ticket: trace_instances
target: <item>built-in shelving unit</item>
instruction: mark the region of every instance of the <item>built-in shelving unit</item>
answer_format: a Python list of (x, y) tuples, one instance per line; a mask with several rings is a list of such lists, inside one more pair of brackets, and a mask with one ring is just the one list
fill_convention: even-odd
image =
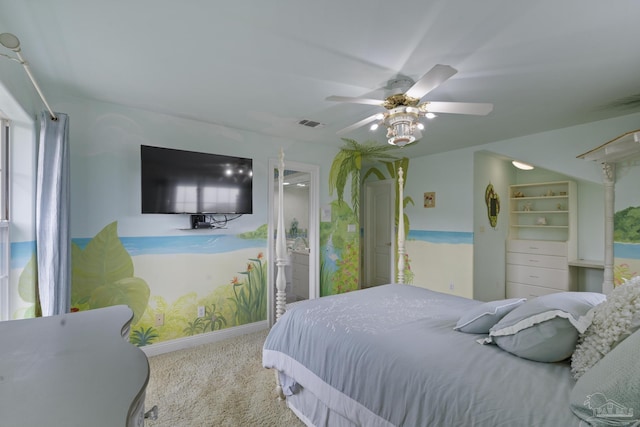
[(509, 213), (509, 233), (507, 245), (506, 275), (507, 281), (507, 297), (533, 297), (554, 292), (576, 290), (576, 285), (573, 272), (569, 265), (569, 260), (575, 260), (577, 252), (577, 194), (575, 181), (557, 181), (551, 182), (519, 184), (510, 186)]

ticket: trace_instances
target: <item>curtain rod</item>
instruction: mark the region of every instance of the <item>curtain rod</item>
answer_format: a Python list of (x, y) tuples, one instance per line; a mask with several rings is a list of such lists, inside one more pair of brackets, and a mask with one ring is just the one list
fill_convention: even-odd
[(57, 120), (57, 117), (51, 108), (31, 71), (29, 65), (21, 54), (20, 41), (16, 36), (10, 33), (2, 33), (0, 36), (0, 44), (16, 53), (17, 58), (4, 54), (0, 54), (0, 55), (20, 63), (23, 67), (31, 82), (48, 111), (52, 120)]

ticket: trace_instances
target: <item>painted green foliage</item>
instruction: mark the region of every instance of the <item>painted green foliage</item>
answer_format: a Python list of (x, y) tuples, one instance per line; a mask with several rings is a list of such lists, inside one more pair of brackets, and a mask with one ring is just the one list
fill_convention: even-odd
[[(640, 207), (634, 207), (632, 206), (619, 211), (614, 214), (614, 241), (619, 243), (636, 244), (640, 243)], [(624, 281), (630, 279), (638, 273), (632, 270), (628, 263), (623, 263), (614, 266), (614, 285), (618, 286), (624, 283)]]
[(236, 320), (236, 324), (243, 324), (250, 323), (266, 319), (266, 290), (267, 264), (262, 262), (263, 254), (259, 253), (257, 258), (250, 259), (245, 271), (238, 273), (244, 275), (244, 280), (240, 281), (237, 276), (232, 279), (231, 284), (233, 288), (234, 298), (230, 298), (231, 302), (235, 304), (236, 310), (235, 316)]
[[(144, 314), (136, 329), (132, 331), (130, 340), (134, 345), (142, 346), (161, 341), (176, 339), (249, 323), (265, 320), (267, 308), (266, 293), (267, 264), (261, 251), (256, 258), (249, 259), (244, 271), (239, 272), (239, 276), (235, 276), (226, 284), (218, 286), (208, 295), (200, 299), (195, 292), (181, 296), (173, 304), (169, 304), (160, 296), (152, 296)], [(157, 314), (163, 314), (165, 324), (156, 326), (155, 319)], [(198, 317), (198, 307), (204, 307), (206, 314), (202, 317)]]
[(17, 318), (31, 318), (36, 317), (36, 292), (38, 280), (37, 277), (37, 271), (35, 257), (34, 253), (25, 266), (19, 278), (18, 285), (18, 291), (22, 300), (31, 304), (26, 310), (25, 312), (18, 316), (16, 312), (14, 316)]
[(640, 243), (640, 207), (629, 207), (615, 213), (614, 218), (614, 241), (624, 243)]
[[(321, 236), (322, 258), (320, 271), (322, 296), (351, 291), (359, 288), (360, 243), (358, 231), (360, 227), (359, 212), (362, 164), (395, 160), (395, 157), (387, 152), (396, 148), (388, 145), (381, 145), (373, 141), (362, 144), (350, 139), (343, 138), (345, 145), (338, 153), (332, 163), (329, 175), (329, 187), (330, 195), (337, 194), (337, 200), (332, 201), (332, 219), (331, 224), (321, 224)], [(345, 188), (350, 184), (351, 206), (344, 202)], [(347, 227), (355, 224), (356, 231), (349, 232)]]
[[(131, 257), (121, 243), (117, 233), (117, 222), (113, 222), (105, 227), (93, 238), (84, 250), (80, 249), (74, 242), (71, 246), (72, 283), (71, 288), (71, 310), (75, 311), (99, 308), (121, 304), (131, 307), (134, 313), (133, 325), (139, 320), (146, 308), (149, 297), (149, 287), (143, 279), (134, 277), (133, 264)], [(38, 285), (36, 257), (34, 253), (20, 275), (18, 286), (19, 295), (23, 300), (32, 304), (21, 317), (27, 318), (35, 317), (36, 290)]]
[(359, 207), (361, 180), (360, 174), (363, 163), (371, 163), (381, 161), (394, 161), (396, 157), (386, 152), (396, 148), (390, 145), (381, 145), (374, 141), (370, 141), (363, 144), (360, 144), (354, 140), (342, 138), (346, 145), (338, 152), (332, 163), (329, 176), (329, 186), (330, 196), (334, 191), (337, 193), (338, 201), (343, 202), (344, 191), (348, 181), (350, 181), (351, 199), (352, 208), (355, 216), (359, 218)]
[(143, 279), (134, 276), (134, 270), (132, 258), (122, 244), (117, 234), (117, 222), (113, 222), (103, 228), (87, 245), (83, 251), (77, 244), (72, 243), (72, 277), (71, 300), (72, 310), (86, 310), (122, 304), (129, 306), (134, 314), (132, 324), (137, 324), (146, 309), (150, 293), (149, 287)]

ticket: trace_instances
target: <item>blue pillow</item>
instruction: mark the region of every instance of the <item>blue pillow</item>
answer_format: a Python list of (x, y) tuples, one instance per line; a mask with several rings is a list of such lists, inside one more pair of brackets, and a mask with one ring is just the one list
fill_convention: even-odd
[(508, 314), (489, 330), (489, 338), (482, 343), (494, 342), (502, 349), (523, 358), (543, 362), (555, 362), (564, 360), (571, 356), (576, 346), (579, 334), (584, 332), (591, 323), (591, 318), (588, 314), (591, 309), (606, 300), (606, 295), (592, 292), (560, 292), (541, 296), (530, 300)]
[(459, 319), (454, 329), (461, 332), (479, 334), (487, 334), (491, 328), (500, 320), (511, 311), (524, 303), (527, 298), (514, 298), (512, 299), (498, 300), (479, 304)]

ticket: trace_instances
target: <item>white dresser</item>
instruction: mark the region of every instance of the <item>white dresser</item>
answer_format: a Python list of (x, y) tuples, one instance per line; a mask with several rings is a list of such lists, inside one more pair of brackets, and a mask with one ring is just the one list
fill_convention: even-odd
[(576, 184), (571, 181), (529, 183), (510, 186), (509, 235), (506, 246), (506, 298), (522, 297), (530, 298), (556, 292), (577, 290), (577, 282), (574, 269), (570, 267), (569, 262), (576, 259), (577, 245), (577, 197)]
[(292, 290), (295, 297), (295, 301), (303, 300), (309, 298), (309, 253), (305, 252), (293, 251), (291, 254), (292, 278)]
[(48, 317), (0, 322), (0, 425), (28, 427), (43, 426), (141, 427), (144, 423), (144, 406), (145, 392), (149, 376), (149, 365), (145, 354), (138, 348), (126, 341), (133, 313), (128, 307), (121, 305), (99, 309)]
[(512, 298), (521, 297), (530, 298), (561, 291), (576, 291), (575, 281), (573, 274), (574, 270), (569, 267), (567, 246), (565, 242), (528, 240), (508, 240), (506, 256), (506, 298)]

